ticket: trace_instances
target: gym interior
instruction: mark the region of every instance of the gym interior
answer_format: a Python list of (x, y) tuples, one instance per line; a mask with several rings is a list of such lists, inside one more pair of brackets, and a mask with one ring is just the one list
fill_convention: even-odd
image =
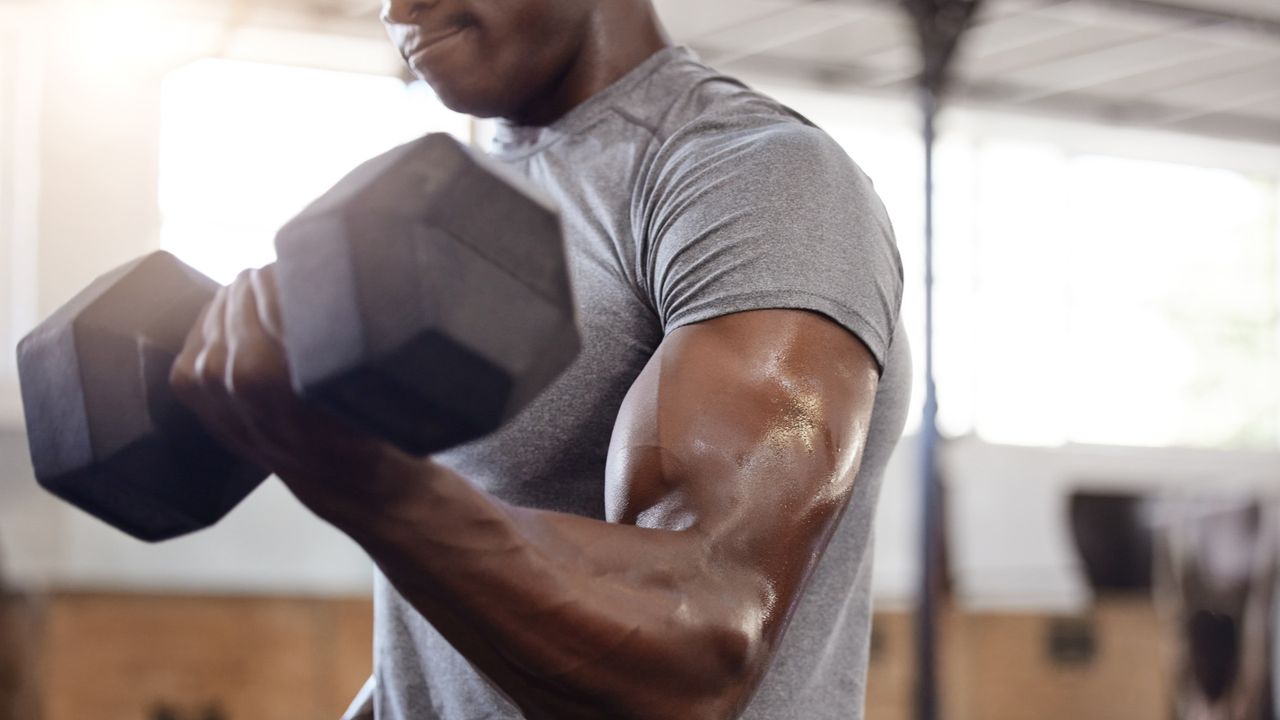
[[(901, 313), (915, 355), (912, 411), (883, 482), (875, 524), (873, 614), (865, 714), (869, 720), (1274, 720), (1280, 717), (1280, 131), (1280, 3), (1256, 0), (656, 0), (669, 35), (714, 67), (786, 103), (831, 135), (871, 178), (892, 219), (906, 279)], [(45, 492), (32, 467), (15, 347), (30, 331), (101, 274), (161, 248), (221, 283), (273, 260), (275, 231), (359, 162), (431, 131), (483, 149), (494, 137), (494, 122), (457, 114), (408, 74), (379, 21), (375, 0), (0, 0), (0, 720), (296, 720), (341, 717), (372, 671), (372, 563), (355, 543), (307, 511), (273, 478), (211, 528), (158, 544), (138, 541)]]

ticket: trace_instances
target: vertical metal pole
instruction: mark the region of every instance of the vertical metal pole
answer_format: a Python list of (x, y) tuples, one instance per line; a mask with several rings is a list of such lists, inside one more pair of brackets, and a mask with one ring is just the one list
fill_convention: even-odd
[(937, 425), (938, 409), (934, 376), (934, 152), (938, 96), (933, 88), (921, 87), (920, 92), (925, 166), (924, 183), (924, 301), (925, 326), (923, 355), (924, 359), (925, 397), (920, 433), (919, 457), (920, 467), (920, 568), (916, 622), (916, 720), (937, 720), (938, 713), (937, 660), (936, 656), (939, 585), (941, 576), (941, 493), (937, 463), (938, 430)]
[(917, 720), (938, 720), (939, 702), (937, 642), (940, 597), (943, 589), (943, 527), (942, 498), (938, 461), (939, 434), (937, 425), (938, 405), (934, 372), (934, 157), (937, 117), (954, 55), (982, 0), (900, 0), (911, 18), (918, 37), (921, 65), (918, 83), (925, 165), (924, 192), (924, 309), (925, 313), (924, 356), (925, 395), (919, 449), (920, 567), (916, 621), (916, 668), (915, 707)]

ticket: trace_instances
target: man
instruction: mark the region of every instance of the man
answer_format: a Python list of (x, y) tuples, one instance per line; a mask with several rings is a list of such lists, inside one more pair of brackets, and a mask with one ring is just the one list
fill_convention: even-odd
[(383, 22), (410, 66), (451, 108), (504, 121), (494, 154), (544, 187), (561, 204), (584, 345), (578, 361), (523, 414), (490, 438), (427, 460), (412, 459), (313, 410), (289, 393), (270, 269), (246, 273), (214, 301), (174, 369), (174, 388), (229, 444), (279, 475), (301, 502), (366, 548), (380, 570), (375, 596), (377, 716), (380, 720), (511, 718), (569, 719), (848, 718), (861, 715), (869, 630), (869, 538), (880, 478), (904, 420), (910, 374), (907, 347), (897, 320), (903, 279), (888, 220), (868, 181), (831, 140), (790, 110), (704, 67), (687, 50), (669, 47), (648, 0), (384, 0)]

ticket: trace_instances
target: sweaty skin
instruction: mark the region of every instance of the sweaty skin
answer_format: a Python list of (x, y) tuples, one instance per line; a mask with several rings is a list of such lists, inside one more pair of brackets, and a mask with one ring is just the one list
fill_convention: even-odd
[[(509, 505), (429, 459), (415, 459), (344, 424), (292, 395), (284, 357), (272, 267), (247, 272), (218, 294), (192, 332), (172, 372), (173, 387), (214, 433), (253, 462), (272, 469), (307, 507), (358, 542), (402, 595), (530, 719), (718, 719), (735, 717), (748, 702), (768, 665), (809, 575), (847, 503), (862, 456), (878, 380), (877, 364), (857, 337), (823, 316), (803, 311), (765, 310), (729, 315), (670, 332), (632, 386), (617, 417), (604, 478), (607, 522)], [(399, 46), (411, 50), (453, 21), (452, 45), (406, 56), (454, 107), (529, 122), (556, 118), (645, 58), (662, 36), (643, 0), (439, 0), (384, 4), (384, 17)], [(468, 71), (466, 64), (483, 56), (490, 59)]]
[(174, 387), (216, 433), (247, 457), (273, 469), (304, 504), (362, 545), (397, 589), (530, 718), (730, 718), (742, 709), (759, 682), (801, 591), (849, 497), (867, 432), (877, 381), (877, 367), (860, 340), (822, 316), (802, 311), (772, 310), (738, 313), (671, 332), (631, 388), (617, 419), (605, 478), (608, 522), (509, 506), (429, 460), (417, 460), (341, 424), (292, 396), (282, 351), (271, 267), (246, 273), (216, 298), (173, 369)]

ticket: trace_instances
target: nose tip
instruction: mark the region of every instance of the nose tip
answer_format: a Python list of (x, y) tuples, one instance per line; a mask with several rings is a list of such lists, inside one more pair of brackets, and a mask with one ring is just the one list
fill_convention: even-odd
[(381, 16), (383, 22), (389, 24), (412, 24), (418, 21), (421, 16), (440, 0), (384, 0)]

